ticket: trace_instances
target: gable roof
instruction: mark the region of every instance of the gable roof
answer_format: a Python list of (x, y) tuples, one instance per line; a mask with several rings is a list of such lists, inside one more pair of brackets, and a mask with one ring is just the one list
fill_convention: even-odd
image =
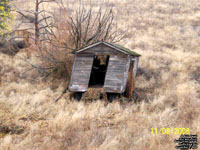
[(74, 53), (78, 53), (93, 47), (97, 46), (101, 44), (104, 44), (121, 52), (126, 54), (138, 57), (141, 56), (141, 55), (129, 49), (117, 44), (109, 43), (104, 41), (100, 41), (100, 42), (95, 43), (79, 50), (74, 51)]

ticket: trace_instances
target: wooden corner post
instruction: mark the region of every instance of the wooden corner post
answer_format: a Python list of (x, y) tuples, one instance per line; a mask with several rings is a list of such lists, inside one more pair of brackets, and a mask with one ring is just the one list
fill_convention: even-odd
[(132, 60), (131, 59), (129, 70), (128, 81), (127, 85), (127, 89), (126, 94), (127, 98), (132, 99), (133, 97), (133, 93), (135, 85), (134, 77), (133, 72), (134, 61)]

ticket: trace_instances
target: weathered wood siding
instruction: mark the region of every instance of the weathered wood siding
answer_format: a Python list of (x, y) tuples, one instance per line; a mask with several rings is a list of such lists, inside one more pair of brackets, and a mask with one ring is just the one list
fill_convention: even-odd
[(92, 55), (76, 55), (74, 59), (73, 67), (70, 81), (69, 88), (70, 91), (76, 91), (83, 92), (87, 90), (89, 82), (91, 71), (93, 63), (94, 56)]
[(127, 57), (117, 56), (110, 56), (108, 67), (105, 79), (104, 88), (105, 88), (107, 92), (122, 93), (125, 91), (126, 86), (128, 77), (128, 73), (130, 62), (130, 60), (128, 56)]
[(79, 52), (83, 54), (87, 54), (102, 55), (119, 55), (117, 54), (125, 55), (124, 53), (120, 52), (113, 48), (105, 45), (106, 44), (102, 44), (98, 45), (94, 47), (89, 48), (89, 49), (82, 52)]

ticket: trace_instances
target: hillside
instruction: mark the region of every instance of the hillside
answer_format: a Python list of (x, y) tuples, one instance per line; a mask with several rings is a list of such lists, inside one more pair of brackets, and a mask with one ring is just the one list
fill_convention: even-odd
[[(116, 19), (122, 31), (127, 28), (130, 28), (130, 33), (123, 45), (133, 50), (142, 55), (139, 61), (139, 69), (135, 86), (140, 98), (137, 103), (115, 100), (111, 103), (107, 103), (99, 100), (92, 102), (70, 100), (70, 94), (68, 91), (56, 104), (54, 101), (61, 93), (67, 84), (64, 79), (54, 79), (42, 80), (35, 69), (26, 73), (30, 66), (20, 59), (23, 55), (27, 55), (26, 49), (22, 50), (14, 56), (10, 56), (0, 53), (0, 149), (3, 150), (23, 150), (34, 149), (41, 150), (45, 149), (52, 150), (58, 149), (81, 150), (92, 150), (96, 149), (101, 150), (153, 150), (157, 149), (167, 150), (175, 149), (174, 140), (180, 137), (180, 135), (171, 134), (167, 135), (159, 134), (152, 134), (151, 128), (190, 128), (191, 134), (196, 134), (200, 136), (200, 59), (200, 1), (196, 0), (161, 0), (157, 1), (153, 0), (134, 0), (118, 1), (110, 1), (111, 5), (117, 13)], [(26, 5), (31, 8), (31, 1), (22, 3), (14, 4), (23, 10)], [(10, 131), (10, 134), (1, 131), (6, 128)], [(98, 3), (94, 1), (92, 5), (97, 7)], [(32, 58), (32, 62), (37, 61), (36, 58)]]

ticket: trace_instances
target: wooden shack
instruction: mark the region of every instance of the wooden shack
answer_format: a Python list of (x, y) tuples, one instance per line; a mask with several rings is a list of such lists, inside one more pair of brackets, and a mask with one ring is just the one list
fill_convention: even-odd
[[(137, 72), (139, 57), (140, 55), (135, 52), (116, 44), (113, 44), (102, 41), (96, 43), (74, 52), (75, 53), (70, 82), (69, 86), (69, 90), (73, 92), (85, 92), (90, 87), (104, 87), (107, 93), (120, 93), (120, 94), (125, 92), (127, 88), (128, 79), (129, 79), (131, 75), (134, 80)], [(135, 83), (130, 83), (133, 84)]]

